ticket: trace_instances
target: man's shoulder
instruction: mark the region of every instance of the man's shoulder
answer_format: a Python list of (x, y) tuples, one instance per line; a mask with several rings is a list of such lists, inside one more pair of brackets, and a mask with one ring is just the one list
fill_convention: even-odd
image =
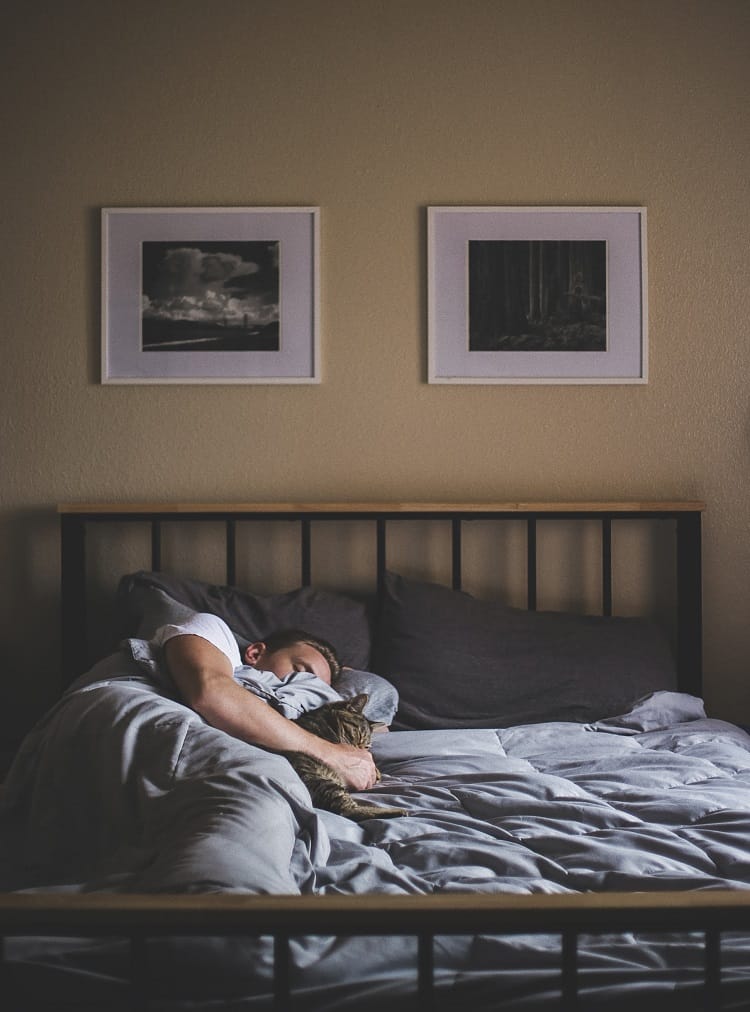
[(215, 614), (202, 612), (196, 612), (189, 618), (181, 622), (165, 625), (156, 630), (152, 642), (159, 646), (163, 646), (174, 637), (189, 635), (198, 636), (206, 640), (226, 654), (232, 663), (233, 669), (238, 667), (242, 664), (239, 648), (233, 632), (224, 620)]

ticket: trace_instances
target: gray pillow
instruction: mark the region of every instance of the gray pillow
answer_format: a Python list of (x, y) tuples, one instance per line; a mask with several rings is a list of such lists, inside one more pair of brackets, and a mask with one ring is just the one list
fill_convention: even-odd
[(657, 689), (676, 689), (675, 667), (668, 644), (656, 627), (644, 619), (588, 616), (548, 612), (528, 612), (482, 601), (440, 585), (412, 581), (388, 572), (381, 613), (374, 644), (374, 669), (396, 685), (400, 699), (395, 729), (503, 727), (526, 723), (557, 720), (591, 722), (626, 711), (635, 700)]
[(366, 605), (349, 597), (307, 587), (281, 594), (260, 596), (232, 587), (214, 585), (165, 573), (143, 571), (124, 576), (119, 583), (116, 600), (122, 636), (148, 639), (161, 624), (181, 621), (179, 607), (218, 615), (226, 622), (235, 635), (241, 650), (249, 643), (261, 640), (272, 631), (285, 628), (298, 628), (328, 640), (335, 648), (342, 664), (357, 669), (367, 669), (370, 655), (370, 627)]
[(197, 614), (196, 610), (175, 600), (158, 587), (136, 586), (127, 600), (127, 605), (133, 615), (137, 614), (139, 617), (136, 628), (132, 628), (129, 622), (125, 631), (129, 635), (142, 640), (150, 640), (158, 628), (168, 624), (181, 625)]
[(397, 711), (399, 700), (398, 693), (394, 685), (381, 676), (371, 672), (347, 668), (342, 670), (338, 678), (334, 679), (332, 685), (344, 698), (351, 698), (360, 693), (366, 693), (369, 697), (364, 712), (369, 720), (390, 725)]

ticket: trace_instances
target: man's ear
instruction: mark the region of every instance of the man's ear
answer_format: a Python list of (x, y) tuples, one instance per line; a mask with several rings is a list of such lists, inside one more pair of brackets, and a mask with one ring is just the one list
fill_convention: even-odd
[(260, 641), (258, 642), (252, 643), (246, 648), (243, 659), (247, 665), (256, 666), (266, 651), (266, 644)]

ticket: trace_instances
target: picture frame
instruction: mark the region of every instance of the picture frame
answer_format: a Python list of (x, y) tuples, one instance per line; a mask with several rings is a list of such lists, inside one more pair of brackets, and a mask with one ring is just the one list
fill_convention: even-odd
[(319, 312), (319, 207), (160, 207), (102, 208), (102, 311), (101, 382), (107, 384), (297, 384), (320, 383)]
[(638, 207), (433, 206), (428, 208), (428, 382), (471, 384), (644, 384), (648, 382), (646, 208)]

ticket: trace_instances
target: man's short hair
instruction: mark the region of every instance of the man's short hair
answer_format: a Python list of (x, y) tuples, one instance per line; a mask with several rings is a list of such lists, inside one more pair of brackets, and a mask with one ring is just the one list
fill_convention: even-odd
[(331, 680), (337, 678), (341, 671), (341, 664), (338, 658), (334, 647), (326, 640), (299, 629), (290, 628), (274, 631), (262, 639), (269, 654), (281, 649), (285, 649), (300, 643), (311, 646), (319, 652), (328, 664), (331, 674)]

